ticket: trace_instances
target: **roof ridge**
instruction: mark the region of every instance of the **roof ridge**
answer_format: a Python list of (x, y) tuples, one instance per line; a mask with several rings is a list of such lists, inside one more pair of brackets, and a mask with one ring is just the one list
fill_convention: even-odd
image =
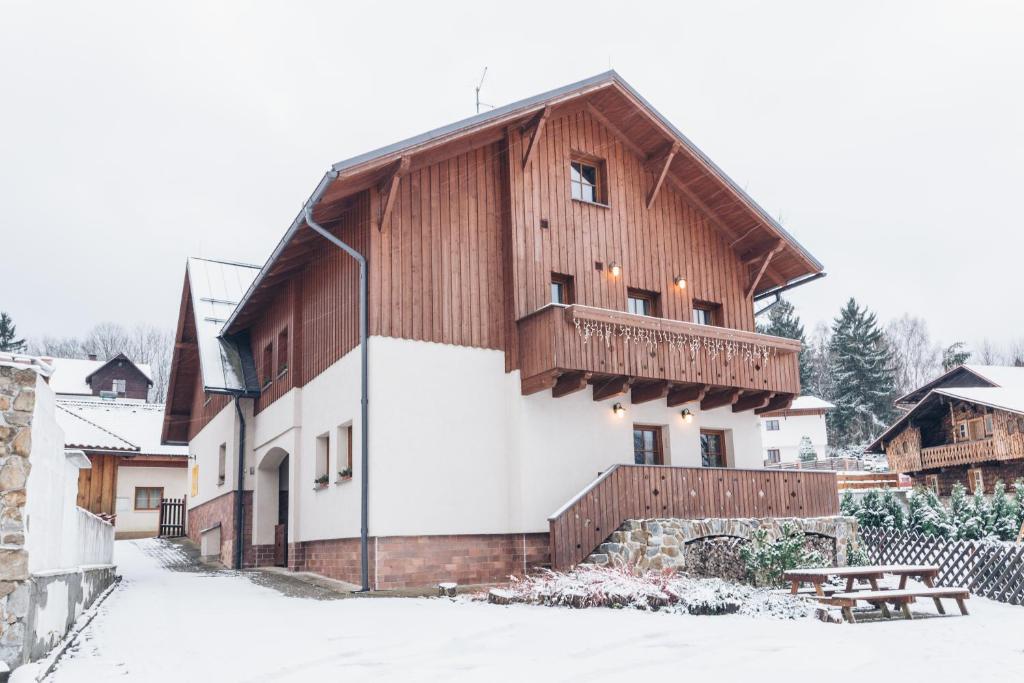
[(190, 256), (186, 259), (220, 264), (257, 269), (262, 268), (262, 266), (238, 261), (233, 261), (221, 259), (217, 259), (195, 256)]
[(54, 405), (61, 410), (70, 415), (104, 432), (129, 445), (136, 451), (141, 451), (140, 447), (127, 439), (99, 424), (82, 416), (77, 414), (73, 411), (63, 406), (59, 400)]

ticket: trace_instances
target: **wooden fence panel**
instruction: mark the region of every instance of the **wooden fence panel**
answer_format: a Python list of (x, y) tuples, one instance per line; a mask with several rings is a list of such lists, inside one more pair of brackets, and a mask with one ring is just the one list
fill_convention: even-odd
[(627, 519), (646, 519), (662, 517), (692, 518), (799, 517), (833, 516), (839, 513), (835, 473), (829, 472), (800, 472), (635, 465), (614, 465), (549, 519), (552, 567), (565, 570), (583, 560)]
[(965, 587), (975, 594), (995, 600), (1016, 605), (1024, 605), (1024, 544), (983, 541), (952, 540), (905, 531), (870, 529), (861, 529), (860, 535), (862, 543), (870, 561), (879, 564), (935, 564), (941, 568), (937, 580), (938, 585)]
[(161, 499), (159, 514), (158, 535), (162, 537), (181, 537), (186, 535), (186, 521), (185, 498)]

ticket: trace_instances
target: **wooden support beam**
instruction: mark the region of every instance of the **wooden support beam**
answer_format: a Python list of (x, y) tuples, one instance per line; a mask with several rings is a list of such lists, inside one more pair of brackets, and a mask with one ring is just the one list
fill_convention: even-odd
[(732, 411), (736, 413), (752, 410), (765, 407), (774, 395), (774, 392), (757, 392), (746, 394), (732, 405)]
[(668, 150), (663, 159), (654, 184), (651, 189), (648, 195), (646, 207), (650, 209), (654, 202), (660, 189), (661, 188), (668, 173), (672, 161), (679, 150), (678, 145), (673, 144)]
[(381, 213), (379, 219), (378, 230), (381, 230), (384, 225), (388, 220), (395, 201), (401, 178), (407, 173), (410, 165), (410, 156), (401, 156), (398, 161), (394, 163), (392, 171), (389, 174), (381, 183)]
[(551, 112), (550, 104), (544, 108), (533, 125), (532, 128), (532, 134), (530, 138), (526, 152), (523, 159), (523, 169), (525, 170), (531, 160), (537, 145), (539, 139), (544, 129)]
[(616, 376), (594, 384), (593, 397), (594, 402), (604, 400), (622, 395), (628, 391), (634, 380), (627, 376)]
[(614, 124), (608, 119), (606, 115), (593, 104), (588, 101), (587, 108), (590, 113), (598, 122), (612, 133), (614, 137), (628, 149), (640, 158), (646, 158), (647, 154), (637, 145), (631, 140)]
[(701, 402), (701, 410), (705, 411), (734, 404), (739, 400), (742, 390), (738, 389), (727, 389), (706, 395)]
[(585, 389), (592, 375), (590, 372), (569, 372), (558, 377), (552, 389), (552, 397), (559, 398), (576, 392)]
[(783, 241), (779, 238), (775, 244), (764, 256), (760, 266), (751, 279), (745, 293), (746, 298), (751, 297), (775, 254), (779, 252), (783, 247)]
[(560, 374), (557, 370), (552, 370), (527, 378), (521, 380), (521, 391), (522, 395), (528, 395), (549, 389), (553, 389)]
[(671, 386), (668, 381), (656, 381), (638, 385), (634, 385), (632, 389), (631, 400), (632, 404), (637, 404), (665, 398), (668, 394)]
[(755, 414), (761, 414), (788, 409), (792, 403), (794, 396), (793, 394), (777, 394), (772, 398), (770, 399), (766, 405), (755, 410)]
[(703, 400), (709, 389), (709, 385), (702, 385), (698, 384), (684, 387), (679, 387), (671, 389), (667, 396), (667, 406), (674, 407), (693, 402), (697, 402)]

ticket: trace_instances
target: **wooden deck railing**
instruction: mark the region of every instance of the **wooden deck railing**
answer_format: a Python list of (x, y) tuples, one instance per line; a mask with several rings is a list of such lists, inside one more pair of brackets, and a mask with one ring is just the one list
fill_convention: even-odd
[[(644, 379), (740, 388), (745, 390), (795, 394), (799, 392), (799, 341), (744, 331), (638, 315), (577, 305), (568, 306), (550, 305), (519, 320), (519, 362), (524, 385), (529, 385), (531, 379), (554, 373), (579, 371)], [(607, 336), (580, 334), (588, 323), (611, 331)], [(768, 357), (747, 359), (746, 353), (755, 349), (767, 351)], [(636, 333), (648, 335), (652, 343), (637, 340)], [(679, 342), (683, 338), (694, 341), (695, 346)], [(619, 334), (627, 328), (634, 336)], [(666, 343), (665, 339), (675, 339), (677, 344)]]
[(921, 448), (921, 466), (925, 469), (987, 461), (997, 459), (993, 439), (989, 437), (981, 440)]
[(862, 461), (855, 458), (827, 458), (818, 460), (804, 461), (800, 460), (791, 462), (769, 463), (764, 466), (768, 469), (779, 470), (827, 470), (850, 471), (859, 471), (864, 469)]
[(627, 519), (672, 518), (814, 517), (838, 514), (839, 501), (835, 473), (829, 472), (748, 470), (725, 468), (693, 468), (661, 466), (618, 465), (609, 469), (549, 518), (552, 567), (560, 570), (570, 568), (584, 559)]

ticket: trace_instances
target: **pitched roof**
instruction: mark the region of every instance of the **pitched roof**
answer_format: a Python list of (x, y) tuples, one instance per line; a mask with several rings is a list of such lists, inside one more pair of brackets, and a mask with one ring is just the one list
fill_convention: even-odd
[(259, 266), (191, 257), (187, 261), (187, 271), (191, 292), (191, 303), (194, 315), (200, 365), (204, 388), (209, 391), (245, 391), (247, 386), (241, 353), (245, 351), (230, 339), (220, 336), (223, 326), (260, 270)]
[(92, 450), (124, 451), (147, 455), (187, 456), (189, 450), (184, 446), (167, 446), (160, 443), (164, 405), (120, 400), (99, 401), (93, 400), (82, 401), (58, 399), (56, 404), (58, 420), (65, 432), (65, 447)]
[(120, 355), (107, 361), (78, 359), (56, 358), (48, 360), (54, 371), (50, 379), (50, 385), (56, 395), (92, 395), (93, 391), (87, 379), (112, 361), (119, 359), (127, 360), (146, 376), (147, 380), (152, 384), (152, 371), (149, 365), (130, 361), (125, 355)]
[[(926, 410), (940, 397), (946, 397), (1024, 415), (1024, 368), (1011, 366), (964, 365), (957, 367), (899, 399), (898, 404), (908, 397), (916, 397), (913, 407), (903, 415), (868, 446), (868, 452), (879, 452), (885, 441), (897, 434), (912, 417)], [(963, 386), (963, 382), (971, 382), (969, 386)]]
[[(548, 107), (567, 105), (572, 101), (586, 98), (587, 107), (605, 120), (620, 117), (628, 121), (615, 127), (625, 136), (632, 135), (643, 142), (644, 152), (652, 155), (669, 143), (677, 144), (682, 151), (673, 157), (671, 170), (684, 178), (693, 197), (702, 197), (702, 207), (722, 218), (715, 225), (728, 224), (734, 249), (757, 252), (780, 239), (784, 250), (773, 260), (771, 270), (777, 274), (763, 279), (757, 291), (761, 292), (822, 270), (823, 266), (787, 231), (616, 72), (610, 71), (479, 114), (375, 150), (335, 163), (321, 180), (311, 197), (323, 194), (316, 213), (328, 211), (324, 206), (340, 201), (380, 181), (393, 165), (403, 158), (433, 150), (451, 142), (480, 135), (482, 140), (491, 141), (484, 133), (528, 120)], [(226, 322), (224, 330), (230, 333), (240, 328), (237, 322), (282, 255), (305, 224), (304, 211), (300, 210), (282, 238)]]
[(788, 410), (826, 410), (835, 408), (835, 405), (818, 397), (809, 395), (803, 395), (794, 399)]

